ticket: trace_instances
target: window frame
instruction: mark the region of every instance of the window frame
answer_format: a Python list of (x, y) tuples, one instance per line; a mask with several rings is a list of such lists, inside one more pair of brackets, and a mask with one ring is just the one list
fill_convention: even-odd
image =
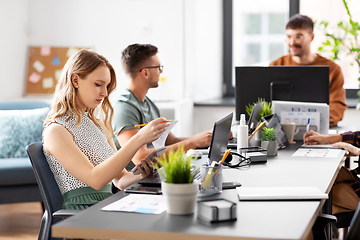
[[(235, 97), (235, 89), (232, 85), (232, 76), (233, 70), (232, 57), (232, 48), (233, 40), (232, 42), (233, 34), (232, 30), (233, 28), (233, 0), (223, 0), (223, 87), (223, 98), (230, 97)], [(289, 18), (294, 15), (300, 12), (300, 0), (289, 0)]]

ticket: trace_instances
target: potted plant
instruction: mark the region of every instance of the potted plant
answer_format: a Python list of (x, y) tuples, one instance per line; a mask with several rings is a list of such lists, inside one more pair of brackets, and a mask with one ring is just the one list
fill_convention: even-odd
[(268, 102), (261, 98), (260, 99), (259, 97), (257, 102), (253, 102), (252, 104), (248, 104), (246, 107), (246, 112), (248, 115), (250, 117), (253, 110), (255, 104), (257, 103), (264, 102), (261, 109), (259, 119), (258, 117), (257, 121), (260, 122), (262, 117), (270, 115), (273, 113), (273, 108), (271, 102)]
[[(273, 108), (271, 102), (268, 102), (261, 98), (258, 98), (258, 101), (251, 104), (248, 104), (246, 107), (246, 111), (249, 116), (251, 116), (251, 114), (254, 108), (255, 104), (260, 103), (262, 103), (261, 110), (257, 113), (253, 113), (256, 118), (258, 118), (254, 120), (256, 120), (254, 125), (250, 123), (248, 124), (252, 126), (249, 127), (249, 133), (251, 133), (261, 124), (263, 116), (264, 117), (270, 115), (273, 113)], [(256, 141), (251, 144), (252, 145), (256, 144), (255, 142), (259, 141), (259, 135), (260, 131), (257, 131), (255, 135), (255, 137), (251, 138), (251, 141)]]
[[(198, 169), (194, 171), (191, 165), (192, 158), (190, 156), (186, 156), (184, 151), (184, 147), (180, 146), (176, 151), (171, 150), (167, 155), (163, 154), (162, 158), (157, 159), (159, 165), (155, 166), (164, 180), (161, 184), (161, 188), (164, 196), (168, 214), (184, 215), (189, 214), (193, 214), (195, 207), (197, 195), (199, 188), (199, 183), (194, 182), (194, 175), (197, 173)], [(159, 166), (163, 168), (159, 170)]]
[(261, 134), (260, 132), (261, 138), (260, 136), (261, 146), (262, 148), (267, 149), (267, 155), (270, 156), (276, 156), (278, 148), (276, 140), (276, 134), (274, 128), (271, 128), (263, 127)]
[[(318, 49), (319, 52), (325, 52), (333, 54), (328, 57), (334, 60), (340, 60), (339, 55), (341, 56), (341, 53), (345, 53), (346, 55), (351, 56), (356, 63), (359, 67), (359, 73), (360, 73), (360, 48), (359, 42), (360, 28), (360, 23), (353, 21), (353, 19), (348, 6), (347, 0), (343, 0), (343, 4), (346, 10), (347, 14), (349, 18), (348, 22), (340, 22), (335, 25), (330, 24), (326, 21), (322, 21), (319, 23), (314, 22), (322, 29), (323, 29), (327, 38)], [(359, 99), (360, 104), (360, 91), (357, 92)], [(360, 74), (358, 80), (360, 83)], [(353, 65), (353, 63), (350, 64)]]

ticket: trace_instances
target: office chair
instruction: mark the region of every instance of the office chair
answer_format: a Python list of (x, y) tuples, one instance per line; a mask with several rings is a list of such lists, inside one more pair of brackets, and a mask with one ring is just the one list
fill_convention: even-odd
[[(327, 237), (326, 233), (324, 229), (324, 228), (328, 223), (336, 221), (336, 217), (333, 215), (324, 214), (320, 214), (317, 219), (314, 225), (313, 229), (313, 233), (314, 239), (324, 240), (329, 239), (331, 239), (331, 237)], [(351, 220), (349, 225), (349, 229), (346, 236), (344, 232), (344, 240), (360, 240), (360, 203), (359, 203), (356, 210), (353, 212), (353, 216)], [(346, 225), (344, 227), (347, 229)]]
[(359, 240), (360, 238), (360, 203), (359, 203), (356, 210), (355, 211), (352, 219), (350, 224), (350, 228), (348, 232), (345, 237), (345, 240)]
[(57, 184), (52, 173), (45, 156), (43, 152), (43, 147), (42, 142), (38, 142), (30, 144), (26, 148), (26, 150), (31, 162), (35, 176), (37, 181), (44, 205), (45, 209), (41, 222), (40, 230), (39, 231), (38, 240), (53, 240), (57, 238), (51, 238), (51, 225), (57, 222), (61, 221), (61, 218), (65, 218), (73, 215), (77, 212), (82, 210), (68, 210), (62, 209), (63, 199)]

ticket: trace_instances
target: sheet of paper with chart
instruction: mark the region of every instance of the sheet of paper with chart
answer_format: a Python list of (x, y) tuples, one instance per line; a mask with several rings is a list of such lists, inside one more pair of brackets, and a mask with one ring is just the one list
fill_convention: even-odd
[(152, 214), (160, 214), (165, 211), (166, 208), (164, 198), (162, 195), (140, 194), (129, 194), (129, 195), (102, 208), (103, 211), (119, 211), (139, 213)]
[(340, 149), (328, 149), (330, 148), (325, 149), (317, 148), (300, 148), (291, 156), (294, 157), (313, 157), (332, 158), (337, 157), (342, 150)]
[(165, 142), (167, 137), (171, 130), (176, 124), (179, 121), (175, 120), (173, 120), (169, 123), (171, 124), (168, 126), (166, 131), (156, 140), (152, 142), (153, 145), (155, 149), (165, 146)]

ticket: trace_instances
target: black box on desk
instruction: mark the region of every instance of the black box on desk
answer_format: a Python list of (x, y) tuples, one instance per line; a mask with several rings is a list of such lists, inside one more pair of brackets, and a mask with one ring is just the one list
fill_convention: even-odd
[(210, 200), (206, 200), (198, 201), (198, 218), (204, 221), (212, 223), (226, 221), (236, 221), (237, 219), (236, 212), (236, 203), (230, 201), (225, 199), (212, 199)]
[(248, 158), (251, 160), (251, 163), (266, 163), (267, 161), (267, 150), (263, 148), (257, 146), (255, 147), (240, 148), (240, 153), (243, 157)]

